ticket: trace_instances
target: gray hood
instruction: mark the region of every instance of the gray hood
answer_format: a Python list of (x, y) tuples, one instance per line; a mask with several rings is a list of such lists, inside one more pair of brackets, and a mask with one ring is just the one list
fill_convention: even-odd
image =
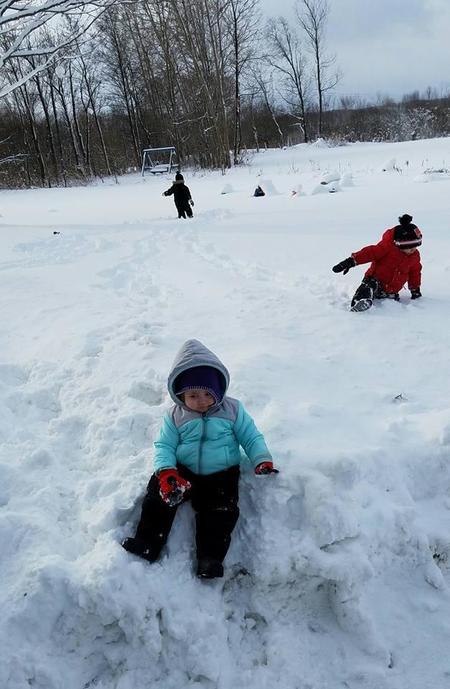
[(168, 390), (171, 397), (174, 402), (179, 405), (180, 401), (174, 392), (173, 385), (175, 380), (179, 374), (191, 368), (199, 366), (210, 366), (218, 370), (223, 380), (223, 397), (229, 385), (229, 381), (230, 377), (227, 369), (216, 355), (198, 340), (192, 339), (185, 342), (180, 349), (176, 356), (168, 377)]

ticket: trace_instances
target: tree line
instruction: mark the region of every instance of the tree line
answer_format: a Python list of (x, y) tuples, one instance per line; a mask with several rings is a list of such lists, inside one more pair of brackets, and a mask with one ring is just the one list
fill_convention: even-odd
[(284, 146), (326, 136), (338, 140), (377, 140), (434, 136), (448, 132), (448, 99), (409, 100), (398, 105), (388, 101), (373, 107), (347, 102), (334, 107), (333, 91), (341, 76), (336, 66), (336, 57), (327, 50), (326, 31), (329, 15), (328, 0), (297, 0), (293, 22), (281, 17), (263, 21), (257, 0), (101, 0), (87, 3), (83, 0), (47, 0), (41, 5), (31, 5), (25, 0), (0, 0), (0, 186), (67, 185), (98, 177), (118, 175), (140, 167), (143, 148), (175, 145), (180, 163), (225, 170), (242, 160), (247, 150), (267, 146)]

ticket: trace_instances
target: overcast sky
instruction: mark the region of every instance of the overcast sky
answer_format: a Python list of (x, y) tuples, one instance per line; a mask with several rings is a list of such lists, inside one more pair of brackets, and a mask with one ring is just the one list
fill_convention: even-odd
[[(337, 63), (344, 74), (337, 90), (339, 95), (358, 95), (372, 99), (379, 93), (397, 97), (415, 90), (423, 91), (429, 86), (445, 91), (450, 91), (450, 0), (329, 0), (330, 10), (327, 41), (331, 49), (337, 56)], [(294, 0), (260, 0), (264, 16), (276, 16), (281, 14), (294, 19)]]

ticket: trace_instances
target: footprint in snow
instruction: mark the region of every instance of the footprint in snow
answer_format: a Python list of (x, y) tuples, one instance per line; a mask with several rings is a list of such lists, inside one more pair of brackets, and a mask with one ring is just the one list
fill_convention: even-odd
[(24, 369), (16, 365), (4, 364), (0, 364), (0, 384), (2, 383), (8, 386), (14, 387), (22, 385), (26, 383), (29, 377), (28, 372)]
[(162, 383), (156, 381), (152, 382), (135, 381), (131, 386), (128, 392), (128, 396), (144, 403), (150, 406), (155, 406), (161, 404), (165, 398), (165, 389)]
[(49, 431), (52, 434), (63, 437), (65, 445), (69, 446), (73, 449), (79, 449), (83, 447), (85, 442), (85, 436), (87, 428), (87, 421), (83, 417), (74, 415), (63, 418), (55, 419), (50, 425)]
[(86, 342), (83, 348), (80, 353), (80, 358), (85, 357), (97, 357), (101, 354), (103, 350), (103, 346), (101, 342), (100, 338), (95, 335), (88, 335), (86, 338)]
[(30, 392), (26, 392), (16, 391), (7, 396), (5, 400), (5, 404), (13, 414), (22, 420), (35, 421), (49, 421), (61, 413), (61, 408), (58, 397), (50, 390), (46, 389), (41, 389)]

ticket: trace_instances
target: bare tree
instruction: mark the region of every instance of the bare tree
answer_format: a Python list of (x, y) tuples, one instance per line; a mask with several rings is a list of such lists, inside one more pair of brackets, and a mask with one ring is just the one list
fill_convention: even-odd
[[(24, 122), (27, 121), (29, 131), (39, 166), (39, 173), (42, 186), (46, 185), (50, 186), (49, 176), (45, 156), (38, 132), (38, 123), (37, 106), (38, 100), (34, 92), (29, 88), (27, 83), (22, 83), (21, 87), (15, 90), (14, 95), (18, 109), (22, 110)], [(14, 79), (20, 80), (21, 76), (20, 71), (20, 65), (13, 65), (11, 72)]]
[[(98, 74), (98, 63), (91, 61), (88, 65), (88, 54), (84, 55), (80, 47), (79, 69), (82, 80), (81, 85), (85, 84), (87, 98), (82, 96), (83, 106), (85, 110), (87, 123), (90, 111), (93, 117), (104, 160), (104, 164), (108, 175), (113, 176), (108, 152), (104, 136), (100, 118), (100, 110), (101, 108), (99, 94), (101, 83), (101, 79)], [(95, 46), (93, 46), (89, 56), (95, 59), (96, 53)], [(91, 156), (88, 145), (88, 159), (90, 162)]]
[[(0, 0), (0, 98), (28, 81), (39, 72), (44, 70), (60, 49), (69, 45), (87, 31), (92, 24), (105, 9), (116, 1), (114, 0), (37, 0), (33, 2), (26, 0)], [(14, 59), (28, 59), (33, 57), (33, 63), (27, 62), (27, 69), (22, 71), (18, 81), (12, 83), (4, 77), (3, 69), (7, 63)], [(58, 42), (50, 45), (47, 40), (42, 40), (43, 35), (47, 39), (49, 33), (42, 30), (56, 24), (63, 17), (71, 17), (70, 28), (67, 32), (58, 31)]]
[(176, 40), (179, 51), (178, 69), (184, 72), (183, 83), (190, 88), (190, 95), (185, 101), (188, 108), (178, 125), (191, 126), (195, 121), (198, 140), (198, 148), (202, 150), (201, 163), (206, 166), (219, 167), (223, 170), (231, 166), (229, 131), (229, 105), (231, 94), (229, 75), (230, 57), (223, 14), (225, 9), (221, 0), (169, 0), (172, 19), (176, 25)]
[(336, 59), (336, 55), (327, 54), (325, 48), (325, 34), (329, 11), (329, 7), (328, 0), (299, 0), (297, 7), (297, 16), (300, 24), (306, 34), (310, 49), (313, 55), (315, 68), (315, 78), (317, 90), (318, 102), (318, 136), (322, 137), (322, 129), (324, 102), (325, 94), (334, 88), (340, 79), (340, 75), (338, 71), (330, 75), (330, 69), (334, 66)]
[[(50, 157), (52, 162), (54, 176), (58, 184), (59, 181), (59, 168), (55, 142), (52, 125), (50, 111), (48, 104), (49, 99), (45, 87), (44, 79), (42, 79), (42, 73), (34, 75), (33, 82), (36, 88), (42, 110), (44, 114), (47, 133), (47, 141), (50, 153)], [(47, 184), (51, 185), (50, 176)], [(34, 58), (30, 58), (31, 64)]]
[(286, 93), (282, 94), (284, 99), (292, 109), (292, 113), (302, 129), (305, 143), (309, 140), (309, 135), (307, 115), (307, 91), (308, 81), (306, 61), (299, 37), (290, 27), (288, 21), (281, 16), (268, 22), (267, 33), (271, 54), (267, 57), (270, 63), (284, 78)]
[(134, 158), (133, 163), (138, 166), (141, 155), (141, 145), (136, 106), (135, 88), (136, 74), (130, 62), (130, 32), (123, 12), (115, 9), (107, 13), (101, 23), (103, 35), (105, 42), (103, 59), (106, 64), (110, 83), (113, 88), (113, 98), (125, 110), (129, 132), (133, 147)]
[(69, 100), (72, 96), (67, 94), (67, 89), (68, 81), (65, 75), (58, 74), (54, 74), (52, 80), (52, 85), (53, 91), (57, 93), (59, 104), (62, 109), (63, 119), (66, 126), (70, 147), (75, 163), (75, 168), (77, 175), (80, 174), (84, 178), (86, 175), (84, 164), (84, 157), (79, 145), (79, 141), (76, 130), (76, 126), (72, 118), (69, 105)]
[[(285, 144), (285, 136), (278, 119), (277, 114), (277, 109), (274, 103), (273, 91), (273, 87), (272, 85), (273, 79), (272, 75), (264, 75), (260, 67), (255, 66), (252, 70), (252, 78), (265, 107), (269, 113), (278, 135), (280, 149)], [(255, 139), (257, 142), (257, 134), (255, 134)], [(255, 133), (255, 125), (252, 126)], [(257, 147), (259, 147), (259, 143), (257, 143)]]
[(251, 59), (253, 51), (258, 35), (260, 17), (259, 10), (259, 0), (228, 0), (226, 7), (225, 18), (231, 38), (232, 50), (232, 61), (234, 76), (234, 116), (233, 159), (235, 165), (239, 162), (239, 155), (242, 145), (241, 116), (241, 80), (243, 71)]
[[(149, 91), (156, 99), (153, 107), (159, 118), (166, 121), (168, 138), (175, 145), (179, 162), (183, 160), (185, 137), (178, 123), (188, 108), (186, 96), (184, 90), (181, 86), (181, 75), (177, 65), (177, 60), (173, 50), (173, 45), (176, 41), (174, 33), (176, 27), (172, 26), (170, 20), (171, 15), (168, 3), (163, 0), (143, 0), (144, 9), (156, 40), (155, 43), (161, 53), (155, 58), (155, 53), (150, 58), (144, 44), (143, 31), (135, 31), (134, 36), (139, 39), (138, 53), (141, 57), (145, 84), (150, 86)], [(169, 113), (169, 117), (164, 118), (165, 111)], [(164, 84), (164, 88), (160, 87)]]

